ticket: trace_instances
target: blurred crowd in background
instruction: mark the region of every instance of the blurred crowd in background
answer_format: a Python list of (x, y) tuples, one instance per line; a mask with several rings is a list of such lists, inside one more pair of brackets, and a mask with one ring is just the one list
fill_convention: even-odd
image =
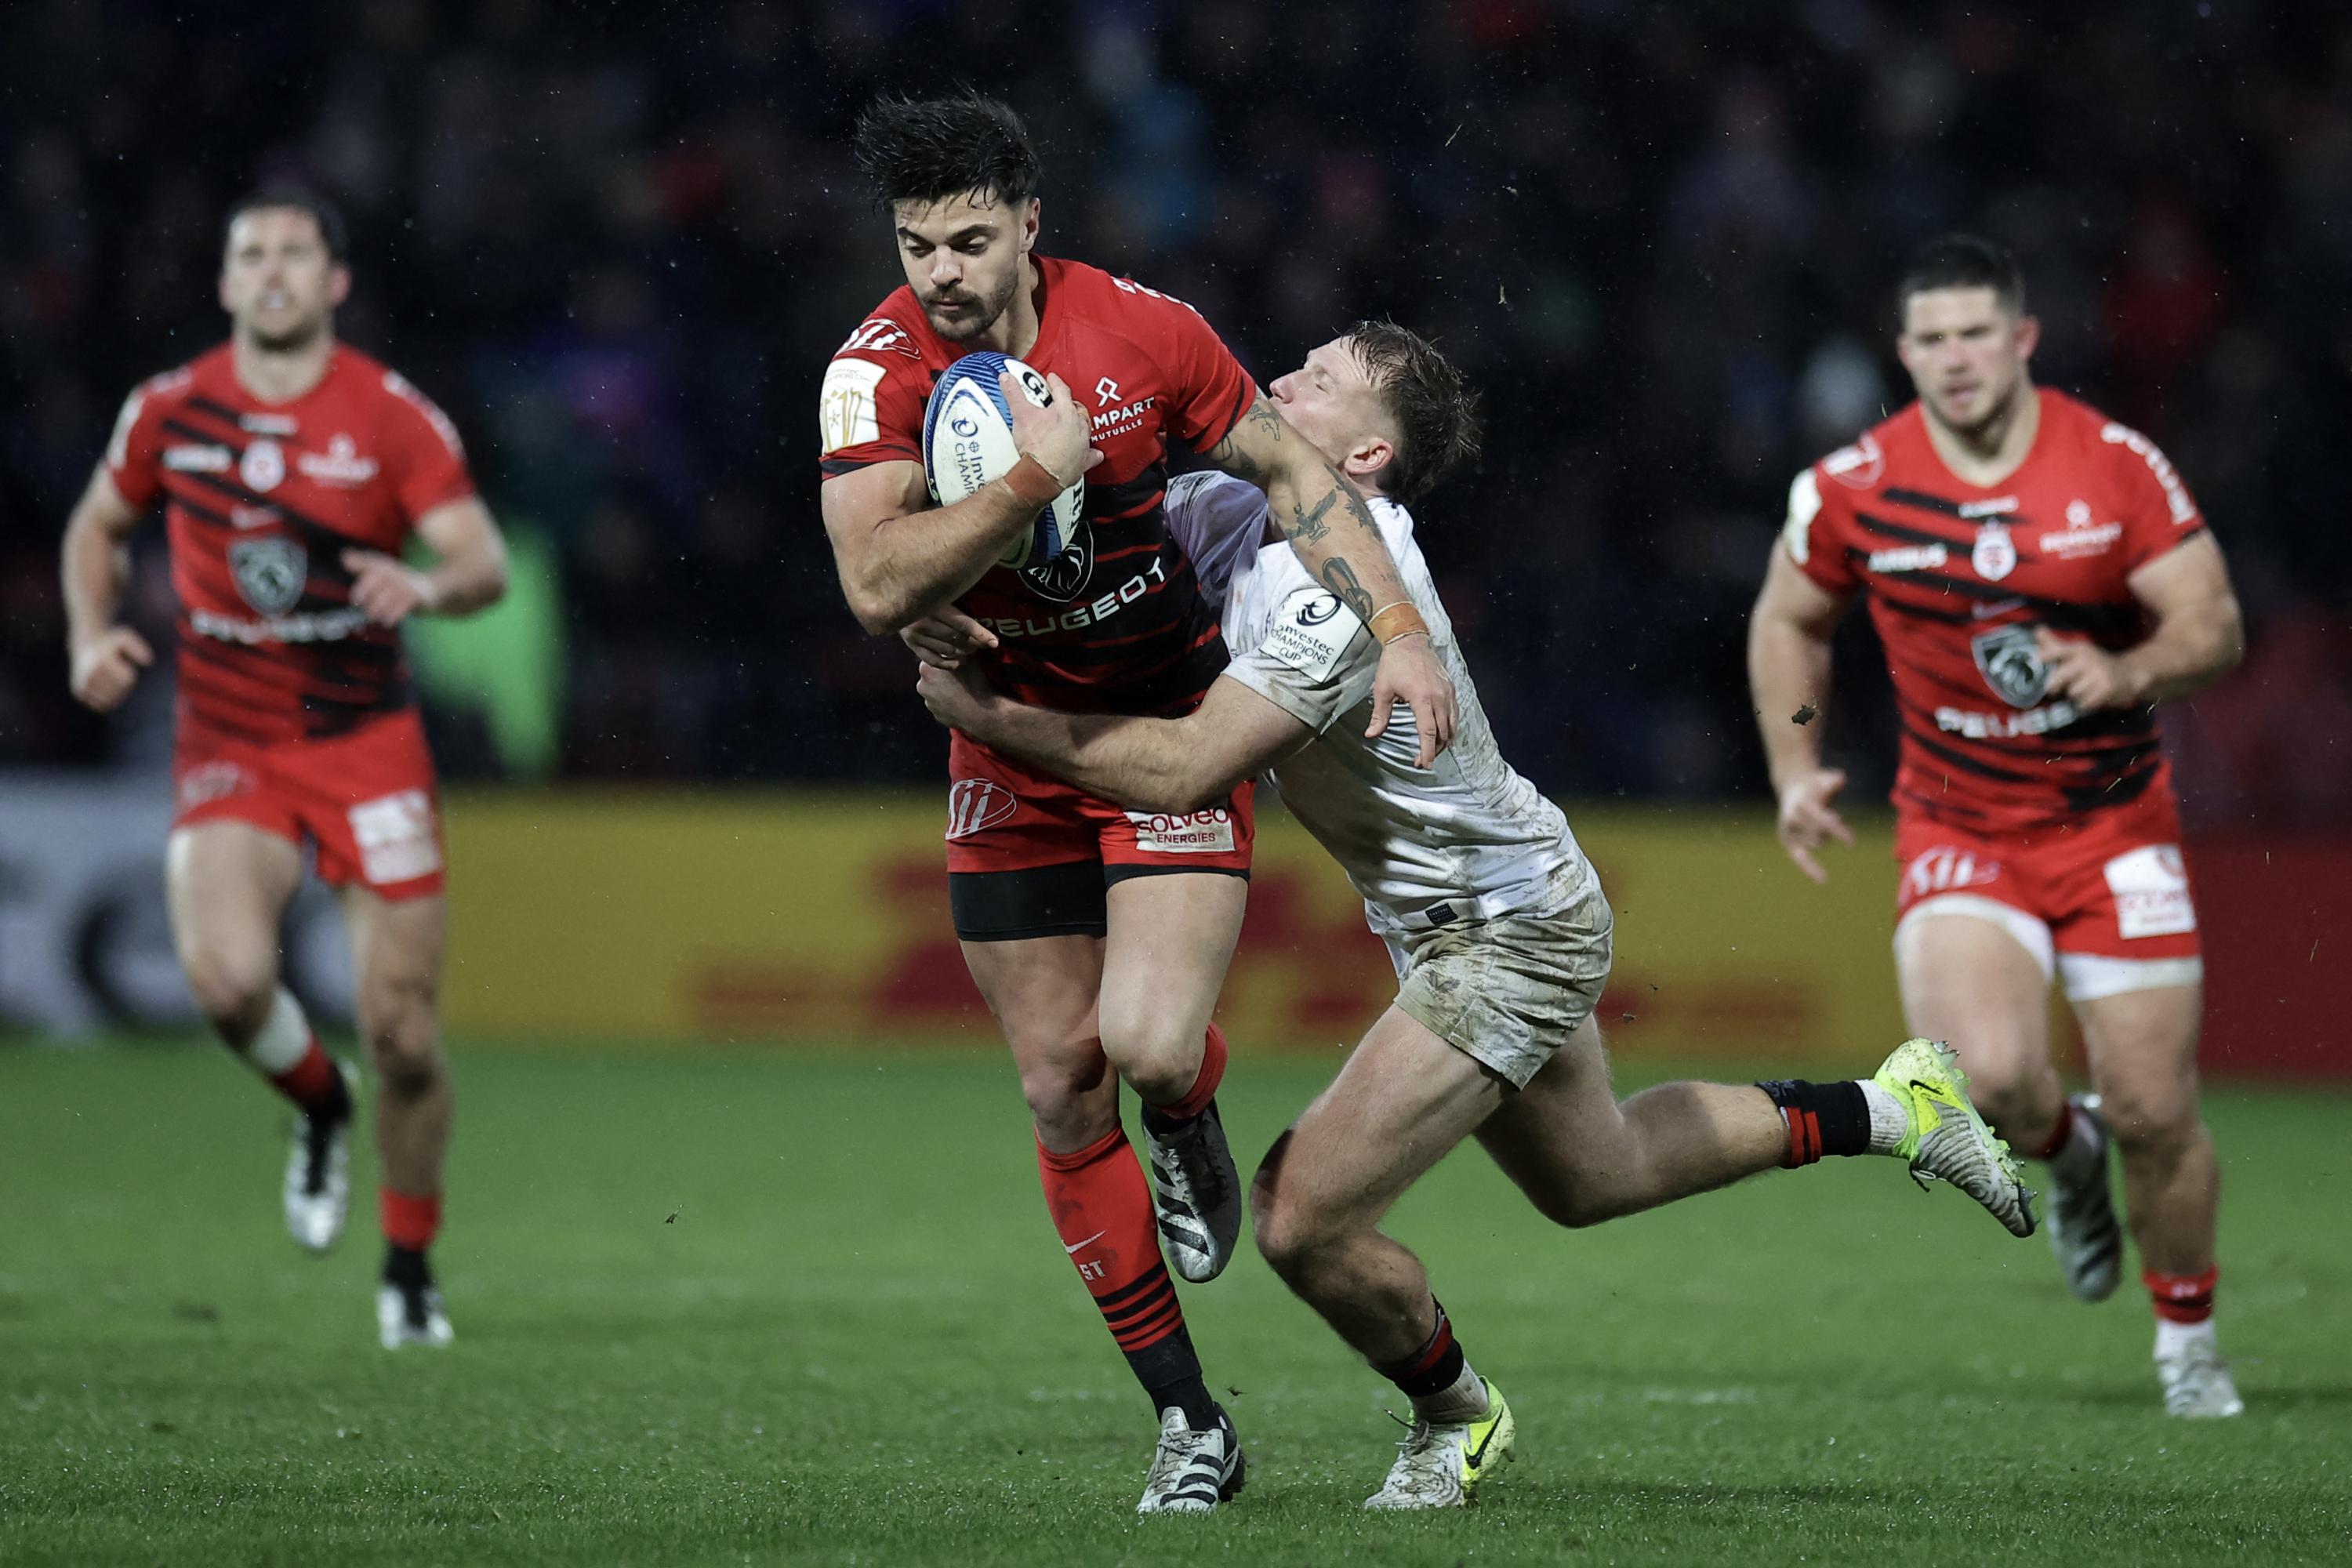
[[(127, 388), (225, 335), (213, 294), (225, 206), (264, 180), (312, 183), (349, 215), (357, 284), (340, 331), (432, 393), (464, 430), (483, 490), (532, 563), (541, 682), (507, 699), (546, 706), (543, 723), (494, 723), (451, 680), (431, 688), (436, 740), (452, 774), (643, 781), (937, 779), (942, 753), (897, 642), (864, 637), (841, 604), (817, 511), (816, 386), (829, 353), (899, 279), (887, 229), (846, 158), (846, 128), (874, 95), (979, 85), (1025, 114), (1045, 157), (1043, 247), (1132, 276), (1197, 305), (1264, 382), (1355, 317), (1386, 313), (1435, 338), (1485, 388), (1487, 457), (1421, 507), (1424, 542), (1509, 754), (1554, 794), (1707, 798), (1763, 789), (1741, 664), (1745, 618), (1795, 470), (1909, 399), (1891, 352), (1894, 274), (1918, 244), (1954, 226), (1990, 232), (2020, 253), (2044, 334), (2035, 373), (2150, 433), (2196, 489), (2231, 559), (2253, 637), (2245, 668), (2170, 723), (2189, 811), (2204, 824), (2352, 822), (2352, 11), (2335, 4), (2093, 0), (2082, 5), (1434, 0), (1365, 5), (1191, 0), (951, 5), (930, 0), (578, 7), (530, 0), (361, 0), (318, 5), (26, 0), (0, 27), (0, 763), (132, 764), (164, 752), (164, 681), (112, 722), (79, 712), (67, 696), (55, 543)], [(1869, 789), (1891, 768), (1891, 721), (1856, 617), (1831, 740)], [(132, 613), (165, 627), (169, 585), (147, 560)]]

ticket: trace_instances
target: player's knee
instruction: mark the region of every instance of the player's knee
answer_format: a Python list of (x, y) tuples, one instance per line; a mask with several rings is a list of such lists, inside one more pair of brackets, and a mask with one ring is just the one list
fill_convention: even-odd
[(432, 1091), (443, 1070), (438, 1043), (434, 991), (428, 983), (394, 981), (372, 984), (362, 991), (358, 1010), (360, 1028), (387, 1093), (396, 1098), (417, 1098)]
[(2117, 1142), (2127, 1152), (2158, 1152), (2184, 1145), (2195, 1136), (2199, 1122), (2195, 1085), (2191, 1082), (2139, 1082), (2105, 1087), (2102, 1093), (2101, 1114)]
[(1601, 1184), (1580, 1180), (1558, 1184), (1529, 1195), (1540, 1215), (1552, 1223), (1566, 1228), (1578, 1229), (1598, 1226), (1628, 1211)]
[(1269, 1194), (1273, 1201), (1252, 1205), (1253, 1237), (1260, 1255), (1278, 1276), (1295, 1286), (1314, 1276), (1327, 1259), (1338, 1255), (1348, 1238), (1348, 1217), (1275, 1193)]
[(2041, 1076), (2025, 1069), (2018, 1061), (2004, 1056), (1989, 1056), (1982, 1067), (1963, 1062), (1969, 1075), (1969, 1096), (1979, 1110), (1997, 1129), (2018, 1129), (2037, 1121), (2045, 1128), (2057, 1109), (2054, 1103), (2043, 1104), (2052, 1096), (2041, 1080)]
[(187, 953), (184, 967), (191, 993), (201, 1014), (216, 1026), (248, 1034), (266, 1018), (275, 995), (278, 976), (272, 957), (265, 952), (240, 953), (226, 949), (201, 949)]
[(1024, 1097), (1034, 1121), (1042, 1128), (1075, 1136), (1099, 1122), (1105, 1131), (1116, 1115), (1108, 1065), (1099, 1047), (1087, 1041), (1084, 1046), (1046, 1052), (1022, 1052), (1021, 1081)]
[(1173, 1085), (1173, 1094), (1181, 1096), (1199, 1072), (1203, 1042), (1202, 1034), (1187, 1028), (1167, 1013), (1139, 1008), (1105, 1013), (1100, 1016), (1102, 1048), (1122, 1078), (1147, 1092)]
[(1257, 1250), (1272, 1269), (1285, 1280), (1294, 1280), (1308, 1270), (1329, 1238), (1312, 1215), (1300, 1214), (1298, 1205), (1283, 1202), (1277, 1197), (1275, 1202), (1253, 1205), (1253, 1235)]

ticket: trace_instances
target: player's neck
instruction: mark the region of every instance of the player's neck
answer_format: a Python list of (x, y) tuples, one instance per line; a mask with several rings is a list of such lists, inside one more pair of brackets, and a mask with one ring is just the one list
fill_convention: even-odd
[(1016, 358), (1025, 357), (1034, 347), (1041, 332), (1042, 316), (1038, 297), (1042, 290), (1042, 275), (1030, 257), (1024, 256), (1020, 264), (1022, 273), (1012, 300), (1000, 318), (969, 353), (987, 349)]
[(1961, 431), (1944, 423), (1923, 403), (1922, 406), (1930, 439), (1940, 459), (1958, 479), (1981, 489), (2001, 484), (2021, 466), (2031, 453), (2038, 430), (2041, 409), (2038, 389), (2028, 380), (2021, 380), (2004, 408), (1972, 430)]
[(276, 404), (292, 401), (307, 394), (323, 379), (337, 342), (331, 330), (323, 330), (302, 344), (284, 350), (268, 348), (237, 332), (232, 339), (233, 363), (237, 381), (246, 391), (261, 402)]

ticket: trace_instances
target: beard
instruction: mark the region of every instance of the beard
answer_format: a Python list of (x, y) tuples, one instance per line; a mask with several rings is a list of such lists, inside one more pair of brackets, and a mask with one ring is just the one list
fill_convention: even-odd
[(1981, 402), (1974, 416), (1964, 420), (1954, 417), (1938, 408), (1938, 416), (1944, 425), (1957, 435), (1972, 441), (1980, 440), (2001, 425), (2015, 410), (2023, 377), (2013, 378), (1997, 395), (1990, 396)]
[(271, 332), (253, 325), (247, 329), (247, 339), (257, 348), (266, 353), (285, 353), (299, 351), (317, 342), (327, 331), (327, 318), (322, 313), (297, 322), (281, 331)]
[[(1004, 314), (1020, 282), (1017, 268), (992, 297), (984, 298), (967, 294), (924, 298), (923, 303), (928, 320), (939, 336), (949, 342), (964, 343), (987, 333)], [(940, 306), (953, 303), (964, 307), (952, 314), (942, 316)]]

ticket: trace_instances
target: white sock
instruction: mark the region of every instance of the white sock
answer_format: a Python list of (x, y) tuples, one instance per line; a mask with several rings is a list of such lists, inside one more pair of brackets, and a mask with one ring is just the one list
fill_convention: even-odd
[(1433, 1394), (1414, 1396), (1411, 1402), (1417, 1415), (1433, 1425), (1463, 1424), (1483, 1416), (1488, 1408), (1488, 1397), (1485, 1383), (1465, 1360), (1462, 1373), (1453, 1384)]
[(1869, 1109), (1870, 1118), (1870, 1152), (1892, 1154), (1909, 1133), (1911, 1125), (1910, 1112), (1902, 1100), (1884, 1086), (1872, 1079), (1856, 1080)]
[(281, 985), (277, 991), (268, 1017), (244, 1053), (256, 1069), (271, 1078), (288, 1071), (303, 1059), (311, 1041), (311, 1031), (299, 1005), (291, 993)]
[(2103, 1173), (2105, 1144), (2091, 1118), (2077, 1107), (2071, 1107), (2070, 1126), (2066, 1141), (2048, 1162), (2054, 1177), (2071, 1186), (2085, 1184)]
[(2214, 1319), (2210, 1317), (2201, 1322), (2181, 1323), (2160, 1318), (2157, 1320), (2154, 1355), (2158, 1360), (2175, 1359), (2183, 1355), (2193, 1346), (2213, 1347), (2217, 1342)]

